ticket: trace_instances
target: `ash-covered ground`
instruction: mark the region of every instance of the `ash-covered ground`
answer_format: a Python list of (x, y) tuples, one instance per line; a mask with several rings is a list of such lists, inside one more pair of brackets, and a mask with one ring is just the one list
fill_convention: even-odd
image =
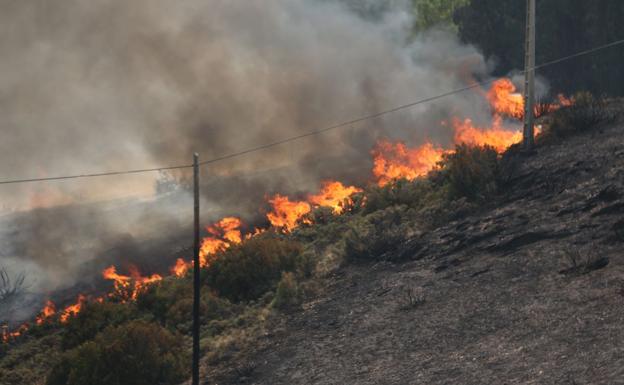
[(241, 384), (611, 384), (624, 383), (624, 259), (621, 248), (624, 241), (624, 125), (619, 125), (570, 138), (556, 145), (539, 147), (536, 155), (519, 158), (519, 168), (504, 197), (492, 202), (477, 214), (464, 217), (430, 232), (418, 235), (401, 245), (398, 253), (387, 256), (388, 262), (345, 266), (323, 282), (323, 294), (283, 320), (275, 320), (261, 340), (249, 351), (238, 352), (206, 367), (206, 383)]

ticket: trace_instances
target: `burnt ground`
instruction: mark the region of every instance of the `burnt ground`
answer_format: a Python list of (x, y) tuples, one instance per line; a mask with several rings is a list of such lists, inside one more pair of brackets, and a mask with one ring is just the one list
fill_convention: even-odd
[(403, 243), (397, 255), (403, 262), (345, 266), (324, 281), (322, 295), (282, 321), (275, 321), (244, 359), (222, 362), (209, 372), (218, 384), (559, 384), (624, 384), (624, 166), (624, 126), (620, 126), (572, 137), (557, 145), (539, 148), (537, 154), (524, 160), (504, 199), (491, 203), (490, 208)]

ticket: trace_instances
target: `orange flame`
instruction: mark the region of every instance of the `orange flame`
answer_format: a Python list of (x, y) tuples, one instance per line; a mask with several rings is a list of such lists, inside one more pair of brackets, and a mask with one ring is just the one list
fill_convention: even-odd
[(401, 142), (393, 143), (386, 140), (378, 142), (372, 152), (374, 159), (373, 173), (379, 185), (383, 186), (394, 180), (403, 178), (409, 180), (413, 180), (426, 174), (436, 167), (437, 163), (441, 161), (443, 155), (446, 151), (428, 142), (421, 146), (416, 148), (410, 148)]
[(220, 251), (222, 251), (234, 244), (238, 244), (242, 242), (242, 238), (240, 229), (242, 222), (239, 218), (233, 217), (226, 217), (215, 223), (206, 227), (206, 229), (211, 236), (205, 237), (202, 241), (200, 249), (200, 266), (205, 267), (214, 261), (214, 256)]
[(81, 310), (86, 299), (85, 295), (80, 294), (77, 299), (76, 303), (68, 306), (63, 310), (60, 316), (60, 323), (67, 323), (70, 317), (76, 316)]
[(110, 266), (103, 271), (102, 274), (104, 279), (113, 281), (115, 292), (120, 295), (121, 298), (125, 300), (127, 299), (136, 300), (139, 294), (144, 291), (146, 287), (163, 279), (159, 274), (143, 277), (137, 268), (133, 266), (130, 269), (130, 276), (118, 274), (115, 266)]
[(354, 186), (345, 187), (341, 182), (335, 181), (323, 181), (321, 192), (316, 195), (312, 195), (308, 197), (309, 202), (316, 206), (331, 207), (336, 215), (341, 214), (344, 210), (345, 204), (352, 204), (351, 196), (356, 193), (363, 191), (363, 190)]
[(248, 233), (245, 237), (246, 241), (248, 239), (250, 239), (263, 233), (267, 231), (266, 229), (256, 228), (255, 228), (253, 233)]
[(191, 266), (191, 265), (186, 262), (181, 258), (176, 259), (176, 263), (171, 269), (172, 274), (173, 274), (178, 277), (184, 277)]
[(53, 316), (56, 312), (56, 307), (54, 303), (52, 301), (48, 300), (38, 316), (36, 318), (36, 324), (38, 325), (42, 325), (48, 319)]
[(458, 144), (464, 143), (465, 144), (482, 146), (487, 145), (495, 148), (500, 154), (512, 145), (522, 140), (522, 133), (519, 129), (514, 131), (504, 129), (502, 125), (502, 120), (499, 116), (495, 116), (492, 123), (492, 127), (488, 128), (480, 128), (473, 125), (471, 119), (466, 119), (462, 121), (456, 118), (452, 122), (455, 132), (455, 143)]
[(285, 232), (290, 232), (296, 228), (301, 221), (309, 224), (309, 220), (303, 219), (311, 210), (311, 206), (309, 203), (302, 201), (291, 201), (288, 197), (277, 194), (268, 202), (273, 206), (273, 211), (267, 214), (267, 218), (274, 227), (280, 228)]
[[(243, 222), (238, 218), (234, 217), (225, 217), (219, 221), (206, 227), (206, 229), (210, 236), (203, 238), (200, 248), (199, 256), (200, 262), (200, 267), (205, 267), (209, 265), (215, 260), (217, 253), (226, 249), (232, 245), (242, 243), (242, 236), (240, 228)], [(178, 277), (183, 277), (189, 269), (193, 267), (193, 262), (187, 262), (178, 257), (174, 266), (170, 269), (173, 274)]]
[(496, 114), (503, 115), (518, 119), (522, 119), (524, 115), (524, 101), (522, 95), (516, 92), (516, 88), (510, 79), (503, 78), (495, 81), (486, 96), (493, 110)]
[[(486, 96), (491, 106), (494, 115), (505, 116), (521, 120), (524, 118), (524, 99), (522, 95), (518, 93), (516, 87), (509, 78), (503, 78), (495, 81)], [(537, 117), (541, 113), (548, 113), (553, 112), (562, 107), (570, 106), (574, 103), (573, 99), (565, 97), (562, 93), (557, 96), (558, 102), (553, 104), (536, 104), (534, 112)]]
[(2, 333), (1, 337), (2, 343), (6, 344), (7, 343), (11, 340), (16, 338), (22, 335), (29, 330), (29, 325), (25, 323), (21, 325), (18, 329), (12, 332), (9, 332), (7, 327), (5, 325), (2, 329)]

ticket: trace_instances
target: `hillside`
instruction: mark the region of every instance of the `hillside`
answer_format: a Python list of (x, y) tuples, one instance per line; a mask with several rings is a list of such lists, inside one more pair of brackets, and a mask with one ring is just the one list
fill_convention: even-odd
[[(352, 384), (614, 383), (619, 379), (622, 335), (620, 302), (624, 300), (623, 262), (618, 252), (624, 239), (624, 177), (620, 171), (624, 157), (621, 119), (616, 119), (622, 104), (578, 94), (573, 105), (559, 108), (542, 118), (536, 154), (521, 154), (515, 144), (502, 152), (490, 146), (460, 144), (443, 153), (427, 174), (354, 188), (332, 205), (282, 200), (286, 208), (305, 208), (309, 211), (275, 219), (289, 219), (281, 228), (276, 226), (242, 236), (240, 219), (227, 217), (207, 227), (200, 254), (202, 295), (200, 308), (201, 326), (202, 374), (205, 384)], [(56, 308), (48, 303), (37, 318), (14, 330), (3, 328), (0, 349), (0, 384), (81, 385), (175, 385), (189, 379), (191, 336), (192, 281), (188, 263), (181, 259), (181, 269), (168, 276), (127, 276), (110, 267), (103, 272), (109, 292), (85, 292), (72, 305)]]
[(473, 215), (463, 215), (433, 231), (416, 234), (400, 244), (397, 250), (384, 256), (381, 261), (345, 265), (320, 283), (322, 295), (302, 305), (303, 310), (293, 312), (284, 320), (274, 320), (254, 348), (237, 352), (210, 367), (206, 383), (292, 384), (619, 384), (624, 374), (624, 260), (621, 255), (624, 205), (624, 127), (620, 123), (539, 147), (536, 155), (519, 158), (518, 169), (503, 193)]

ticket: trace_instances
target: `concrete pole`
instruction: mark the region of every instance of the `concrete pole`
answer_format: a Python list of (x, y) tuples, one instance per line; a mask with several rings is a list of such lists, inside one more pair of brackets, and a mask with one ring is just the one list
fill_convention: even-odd
[(525, 77), (524, 98), (525, 104), (523, 139), (523, 146), (525, 151), (532, 151), (534, 146), (534, 124), (535, 86), (535, 58), (536, 36), (536, 0), (526, 0), (527, 4), (525, 56)]
[(199, 219), (200, 210), (199, 197), (199, 155), (195, 152), (193, 165), (194, 175), (194, 243), (193, 266), (193, 328), (193, 347), (192, 370), (192, 385), (199, 385), (199, 366), (200, 344), (200, 267), (199, 252), (200, 248)]

